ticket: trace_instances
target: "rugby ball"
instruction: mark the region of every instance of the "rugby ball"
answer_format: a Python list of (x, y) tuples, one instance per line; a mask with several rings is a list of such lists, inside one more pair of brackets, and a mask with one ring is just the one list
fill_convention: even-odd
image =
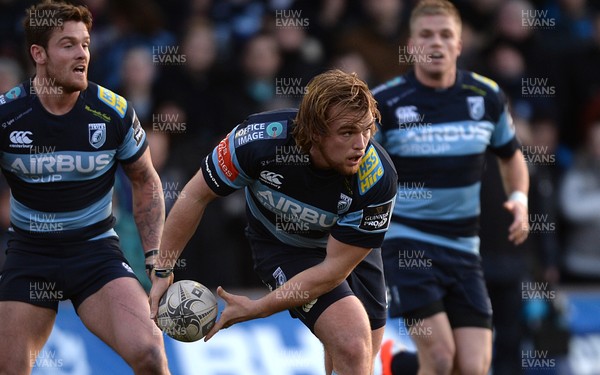
[(218, 311), (217, 301), (213, 293), (203, 285), (193, 280), (180, 280), (171, 285), (159, 301), (157, 317), (157, 323), (159, 328), (166, 334), (176, 340), (184, 342), (193, 342), (199, 340), (205, 336), (213, 326), (216, 320)]

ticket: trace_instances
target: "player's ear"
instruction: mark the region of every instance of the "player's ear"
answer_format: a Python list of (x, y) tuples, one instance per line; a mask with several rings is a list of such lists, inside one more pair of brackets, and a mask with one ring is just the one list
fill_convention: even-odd
[(46, 60), (47, 60), (47, 56), (45, 48), (41, 46), (36, 44), (32, 44), (30, 48), (30, 52), (32, 57), (36, 64), (45, 64)]

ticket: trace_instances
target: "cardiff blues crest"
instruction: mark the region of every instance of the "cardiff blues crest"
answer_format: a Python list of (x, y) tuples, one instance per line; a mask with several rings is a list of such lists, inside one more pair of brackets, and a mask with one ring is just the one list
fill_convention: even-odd
[(104, 145), (106, 138), (106, 123), (89, 123), (88, 126), (89, 144), (90, 142), (91, 146), (97, 149)]
[(484, 98), (480, 96), (472, 96), (467, 98), (467, 102), (470, 116), (473, 120), (479, 120), (483, 117), (485, 113)]

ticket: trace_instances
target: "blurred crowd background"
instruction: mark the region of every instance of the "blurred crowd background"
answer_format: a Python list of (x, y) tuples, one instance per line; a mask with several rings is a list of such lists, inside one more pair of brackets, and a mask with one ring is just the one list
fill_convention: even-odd
[[(296, 106), (310, 77), (332, 67), (355, 72), (372, 87), (412, 68), (407, 53), (408, 17), (415, 0), (273, 0), (267, 1), (245, 0), (80, 0), (91, 9), (94, 17), (89, 78), (130, 100), (147, 132), (155, 165), (161, 177), (168, 210), (192, 175), (197, 171), (203, 158), (229, 130), (251, 113), (282, 107)], [(504, 197), (494, 158), (487, 163), (483, 190), (481, 249), (490, 291), (507, 304), (523, 302), (523, 281), (538, 281), (557, 286), (573, 284), (595, 286), (600, 280), (600, 2), (595, 0), (454, 0), (463, 18), (463, 48), (458, 67), (475, 71), (496, 81), (505, 91), (531, 175), (530, 204), (531, 235), (526, 243), (517, 249), (506, 240), (509, 215), (501, 210)], [(176, 271), (177, 279), (195, 279), (209, 286), (258, 287), (260, 283), (253, 273), (250, 252), (243, 236), (245, 221), (243, 194), (239, 192), (210, 206), (200, 227), (180, 259)], [(32, 76), (33, 70), (24, 44), (22, 19), (31, 0), (0, 0), (0, 93)], [(123, 248), (135, 264), (143, 264), (141, 248), (131, 213), (131, 197), (127, 179), (121, 174), (117, 180), (115, 212)], [(3, 180), (0, 184), (0, 228), (4, 233), (8, 225), (8, 188)]]

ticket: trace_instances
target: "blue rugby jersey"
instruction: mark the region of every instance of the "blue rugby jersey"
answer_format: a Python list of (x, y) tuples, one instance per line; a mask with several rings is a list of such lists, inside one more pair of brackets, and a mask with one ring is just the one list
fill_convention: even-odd
[(202, 172), (209, 187), (217, 194), (223, 196), (245, 187), (247, 212), (250, 227), (259, 233), (293, 246), (311, 248), (325, 248), (329, 234), (341, 242), (367, 248), (379, 247), (389, 226), (397, 183), (397, 176), (392, 163), (385, 151), (376, 142), (369, 142), (358, 173), (352, 176), (343, 176), (332, 170), (320, 170), (313, 167), (308, 154), (303, 153), (291, 135), (297, 110), (288, 109), (252, 115), (232, 130), (202, 162)]
[(117, 162), (127, 163), (134, 162), (143, 154), (147, 146), (145, 133), (131, 105), (122, 97), (105, 88), (90, 82), (87, 89), (81, 92), (73, 110), (63, 115), (54, 115), (45, 110), (31, 86), (30, 80), (0, 95), (0, 167), (11, 189), (11, 226), (17, 234), (33, 239), (52, 238), (74, 240), (84, 240), (115, 235), (112, 211), (112, 195)]
[(479, 253), (478, 221), (480, 210), (480, 189), (485, 152), (488, 147), (501, 158), (511, 157), (519, 147), (504, 93), (494, 81), (475, 73), (458, 70), (455, 84), (447, 89), (436, 89), (425, 86), (418, 82), (413, 71), (398, 77), (374, 89), (373, 93), (378, 103), (382, 118), (377, 138), (392, 158), (399, 175), (397, 197), (391, 226), (386, 238), (404, 237), (414, 239), (472, 253)]

